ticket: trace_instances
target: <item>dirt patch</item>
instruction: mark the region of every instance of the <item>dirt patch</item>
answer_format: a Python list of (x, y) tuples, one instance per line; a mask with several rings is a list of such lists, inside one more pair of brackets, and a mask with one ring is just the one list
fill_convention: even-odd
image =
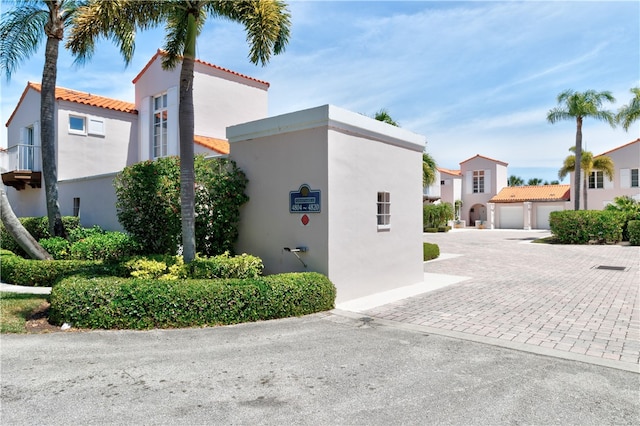
[(60, 327), (49, 323), (48, 319), (49, 315), (50, 307), (50, 303), (45, 302), (37, 308), (27, 320), (25, 325), (27, 333), (36, 334), (41, 333), (58, 332), (62, 331)]

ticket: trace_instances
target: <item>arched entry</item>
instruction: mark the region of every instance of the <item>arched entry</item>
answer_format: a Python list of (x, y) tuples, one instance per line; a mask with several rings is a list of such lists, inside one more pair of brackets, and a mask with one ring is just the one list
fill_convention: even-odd
[(469, 210), (469, 226), (475, 226), (475, 221), (480, 220), (487, 221), (486, 206), (478, 203), (473, 205)]

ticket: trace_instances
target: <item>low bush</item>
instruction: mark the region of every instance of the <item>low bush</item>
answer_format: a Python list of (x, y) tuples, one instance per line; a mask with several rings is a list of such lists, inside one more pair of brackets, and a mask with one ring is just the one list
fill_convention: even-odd
[(438, 232), (438, 228), (434, 228), (428, 227), (430, 228), (425, 228), (422, 230), (426, 233), (436, 233)]
[(438, 245), (437, 244), (429, 243), (425, 242), (424, 244), (423, 242), (423, 260), (426, 261), (431, 260), (437, 258), (440, 254), (440, 250)]
[(606, 205), (605, 210), (622, 212), (624, 215), (624, 223), (622, 229), (622, 241), (630, 241), (630, 235), (628, 229), (628, 223), (633, 220), (640, 220), (640, 202), (628, 196), (615, 197), (613, 204)]
[(87, 277), (96, 276), (128, 276), (128, 271), (117, 263), (106, 263), (99, 261), (57, 260), (49, 261), (25, 259), (18, 256), (3, 255), (0, 273), (0, 278), (3, 282), (18, 285), (26, 286), (49, 287), (54, 285), (62, 278), (72, 275), (80, 274)]
[[(24, 217), (19, 219), (22, 224), (29, 233), (38, 241), (46, 238), (50, 238), (51, 236), (48, 230), (48, 221), (47, 217)], [(22, 257), (28, 258), (28, 255), (20, 247), (7, 231), (4, 226), (0, 222), (0, 247), (9, 250)], [(69, 233), (80, 227), (79, 218), (72, 216), (63, 216), (62, 220), (68, 234)]]
[(447, 221), (454, 219), (454, 210), (452, 204), (445, 202), (446, 203), (432, 204), (427, 204), (423, 205), (423, 229), (426, 233), (428, 228), (436, 228), (446, 226)]
[(439, 226), (437, 229), (438, 232), (447, 232), (452, 229), (451, 228), (450, 226)]
[(222, 325), (302, 315), (332, 309), (334, 305), (336, 289), (326, 276), (316, 273), (291, 273), (248, 279), (190, 280), (180, 279), (172, 280), (126, 279), (114, 277), (103, 277), (89, 279), (77, 276), (66, 278), (52, 289), (50, 321), (57, 324), (68, 323), (80, 328), (121, 329), (139, 329)]
[(72, 244), (70, 248), (70, 258), (77, 260), (95, 260), (114, 261), (137, 254), (140, 250), (140, 246), (136, 243), (134, 239), (128, 235), (120, 232), (106, 232), (104, 233), (95, 233)]
[(628, 228), (627, 226), (629, 237), (629, 243), (632, 245), (636, 246), (640, 245), (640, 220), (632, 220), (628, 222)]
[(622, 230), (625, 218), (623, 213), (615, 211), (598, 211), (590, 210), (578, 211), (567, 210), (551, 212), (550, 217), (550, 228), (559, 243), (568, 244), (611, 243), (616, 243), (622, 240)]
[(40, 245), (56, 260), (69, 259), (71, 248), (71, 243), (67, 240), (61, 237), (52, 237), (39, 240)]
[(189, 277), (195, 279), (234, 278), (255, 278), (261, 275), (263, 268), (263, 264), (261, 259), (257, 257), (245, 254), (231, 257), (227, 251), (223, 254), (208, 258), (204, 258), (196, 257), (189, 265)]

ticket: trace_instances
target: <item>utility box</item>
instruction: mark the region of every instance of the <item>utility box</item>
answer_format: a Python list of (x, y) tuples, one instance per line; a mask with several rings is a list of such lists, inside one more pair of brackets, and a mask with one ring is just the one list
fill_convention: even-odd
[(245, 123), (227, 128), (231, 157), (246, 174), (249, 180), (247, 187), (249, 201), (242, 207), (237, 250), (259, 256), (264, 262), (266, 274), (289, 272), (314, 271), (327, 275), (337, 288), (337, 303), (424, 282), (422, 250), (422, 154), (425, 144), (425, 137), (331, 105), (319, 107)]

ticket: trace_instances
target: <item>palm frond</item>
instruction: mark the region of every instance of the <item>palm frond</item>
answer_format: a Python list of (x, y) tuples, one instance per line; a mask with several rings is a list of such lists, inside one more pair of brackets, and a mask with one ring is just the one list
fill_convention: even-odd
[(632, 123), (640, 119), (640, 87), (636, 87), (629, 90), (634, 94), (634, 96), (628, 105), (625, 105), (619, 109), (618, 113), (616, 116), (616, 121), (621, 124), (625, 131), (629, 131), (628, 130)]
[(33, 4), (23, 3), (16, 4), (16, 7), (4, 13), (1, 18), (0, 23), (0, 69), (6, 76), (7, 80), (9, 80), (14, 71), (17, 69), (21, 62), (27, 59), (37, 51), (41, 43), (45, 38), (44, 28), (48, 20), (48, 11)]

